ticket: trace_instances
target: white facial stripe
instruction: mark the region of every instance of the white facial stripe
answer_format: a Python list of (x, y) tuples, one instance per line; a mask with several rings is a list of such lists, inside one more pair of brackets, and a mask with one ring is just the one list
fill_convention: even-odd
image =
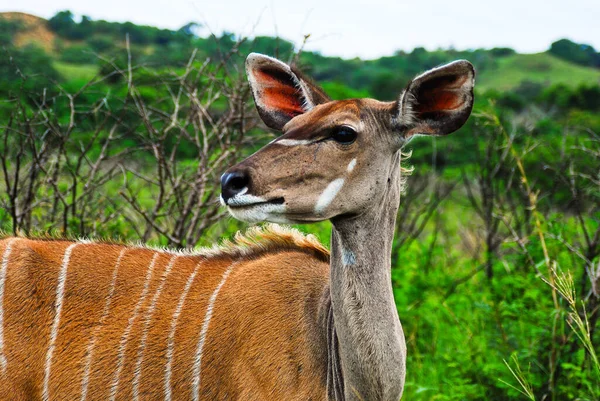
[(348, 164), (347, 169), (348, 173), (351, 173), (355, 167), (356, 165), (357, 159), (355, 158)]
[(307, 145), (311, 144), (315, 142), (314, 140), (304, 140), (284, 139), (280, 139), (275, 141), (274, 140), (273, 144), (285, 146), (298, 146)]
[(331, 182), (325, 189), (319, 197), (315, 207), (315, 213), (321, 213), (329, 206), (343, 186), (344, 182), (344, 178), (338, 178)]

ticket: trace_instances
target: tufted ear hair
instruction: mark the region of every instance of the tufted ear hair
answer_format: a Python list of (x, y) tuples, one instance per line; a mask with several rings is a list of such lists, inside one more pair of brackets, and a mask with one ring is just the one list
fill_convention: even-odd
[(324, 91), (305, 78), (296, 70), (279, 60), (257, 53), (250, 53), (246, 61), (246, 71), (256, 106), (260, 116), (266, 125), (280, 131), (286, 123), (294, 117), (310, 110), (319, 104), (329, 102), (329, 98)]
[(447, 135), (459, 129), (467, 120), (470, 115), (473, 105), (473, 92), (475, 72), (471, 63), (465, 60), (458, 60), (428, 71), (414, 78), (398, 100), (393, 122), (400, 123), (406, 139), (416, 134), (433, 135)]

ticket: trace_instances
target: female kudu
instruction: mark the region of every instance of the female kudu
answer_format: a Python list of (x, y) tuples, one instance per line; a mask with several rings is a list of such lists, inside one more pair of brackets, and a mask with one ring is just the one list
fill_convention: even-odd
[(417, 76), (394, 103), (362, 99), (335, 101), (284, 63), (255, 53), (247, 58), (247, 71), (259, 114), (269, 127), (283, 131), (283, 135), (246, 160), (228, 170), (222, 177), (222, 201), (234, 217), (247, 221), (308, 222), (330, 219), (333, 224), (331, 256), (314, 238), (276, 226), (252, 229), (233, 243), (207, 251), (187, 253), (102, 243), (6, 238), (0, 241), (0, 399), (5, 400), (201, 400), (395, 400), (401, 398), (405, 373), (405, 341), (393, 298), (390, 274), (390, 254), (401, 188), (401, 147), (415, 134), (446, 135), (463, 126), (472, 109), (474, 72), (468, 61), (457, 61)]

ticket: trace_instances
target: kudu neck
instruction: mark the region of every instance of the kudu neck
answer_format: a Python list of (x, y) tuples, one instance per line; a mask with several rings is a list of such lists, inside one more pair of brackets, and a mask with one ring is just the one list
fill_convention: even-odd
[(337, 264), (341, 266), (351, 266), (370, 270), (375, 269), (389, 271), (390, 266), (392, 246), (396, 221), (400, 200), (401, 182), (400, 153), (399, 151), (388, 173), (386, 190), (380, 198), (373, 201), (371, 205), (361, 213), (353, 216), (342, 216), (332, 219), (332, 267)]
[(381, 199), (360, 215), (333, 219), (331, 254), (331, 305), (339, 355), (342, 367), (344, 399), (399, 400), (404, 383), (406, 348), (404, 338), (393, 296), (391, 281), (391, 253), (396, 219), (400, 198), (400, 154), (390, 169), (387, 189)]

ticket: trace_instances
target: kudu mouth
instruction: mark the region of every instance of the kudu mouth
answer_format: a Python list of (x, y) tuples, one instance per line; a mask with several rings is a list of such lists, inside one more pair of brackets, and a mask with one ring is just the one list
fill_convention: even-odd
[(277, 197), (269, 199), (249, 193), (252, 187), (252, 181), (249, 172), (243, 169), (235, 169), (225, 172), (221, 177), (221, 200), (222, 204), (231, 208), (250, 207), (265, 204), (273, 204), (278, 205), (284, 203), (284, 197)]
[[(244, 194), (233, 199), (230, 199), (226, 201), (223, 200), (224, 205), (232, 209), (237, 209), (250, 208), (263, 205), (281, 205), (285, 203), (285, 199), (282, 197), (278, 197), (268, 200), (262, 200), (262, 198), (256, 197), (252, 195), (248, 195), (248, 199), (244, 199)], [(223, 197), (220, 198), (223, 199)]]

